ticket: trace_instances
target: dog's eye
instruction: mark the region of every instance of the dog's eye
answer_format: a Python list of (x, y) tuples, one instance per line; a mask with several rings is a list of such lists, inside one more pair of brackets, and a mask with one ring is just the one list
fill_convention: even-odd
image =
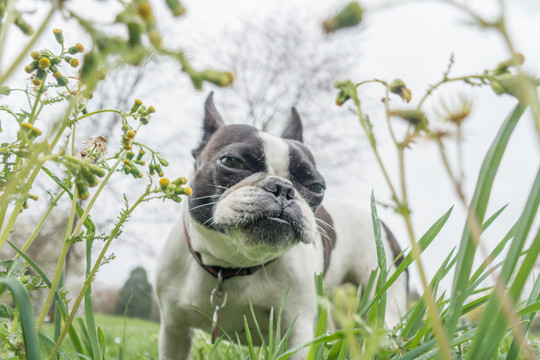
[(307, 187), (312, 192), (321, 195), (324, 193), (325, 189), (326, 188), (322, 185), (318, 183), (315, 183)]
[(229, 168), (236, 169), (245, 169), (245, 167), (242, 161), (233, 157), (228, 156), (224, 156), (220, 158), (220, 163)]

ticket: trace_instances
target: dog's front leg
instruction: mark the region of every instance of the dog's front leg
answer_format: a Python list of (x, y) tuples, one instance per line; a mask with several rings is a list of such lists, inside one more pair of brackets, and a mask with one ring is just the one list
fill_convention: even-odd
[(162, 322), (159, 334), (159, 360), (187, 360), (190, 349), (192, 340), (192, 332), (190, 328), (186, 327), (173, 327)]
[[(286, 311), (283, 315), (284, 324), (291, 324), (296, 319), (288, 341), (288, 349), (304, 344), (313, 339), (314, 323), (316, 315), (316, 307), (307, 309), (307, 307), (296, 312), (292, 311)], [(301, 360), (306, 359), (309, 351), (309, 347), (304, 347), (289, 358), (295, 360)], [(285, 332), (288, 329), (284, 329)]]

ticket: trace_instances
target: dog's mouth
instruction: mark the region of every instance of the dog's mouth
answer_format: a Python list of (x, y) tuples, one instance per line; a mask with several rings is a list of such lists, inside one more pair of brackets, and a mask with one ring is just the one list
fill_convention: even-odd
[(264, 214), (257, 217), (253, 217), (248, 221), (239, 224), (236, 228), (242, 231), (250, 240), (254, 244), (265, 244), (277, 246), (291, 245), (299, 240), (302, 232), (300, 223), (284, 213), (276, 213)]

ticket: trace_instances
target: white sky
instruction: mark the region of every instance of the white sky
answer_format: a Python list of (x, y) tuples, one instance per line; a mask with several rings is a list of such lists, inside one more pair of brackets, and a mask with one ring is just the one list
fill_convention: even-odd
[[(366, 13), (362, 28), (361, 43), (351, 45), (361, 47), (362, 53), (352, 71), (354, 81), (378, 78), (389, 80), (400, 76), (412, 90), (414, 103), (429, 85), (439, 80), (448, 63), (450, 54), (454, 54), (455, 64), (451, 74), (456, 76), (477, 73), (493, 67), (510, 57), (500, 38), (492, 31), (480, 30), (465, 24), (470, 18), (450, 7), (434, 1), (424, 1), (380, 10), (381, 0), (362, 1), (366, 8), (376, 10)], [(433, 145), (419, 141), (407, 155), (407, 173), (416, 234), (419, 236), (452, 205), (456, 205), (453, 215), (430, 250), (423, 257), (428, 274), (433, 274), (451, 248), (459, 244), (465, 214), (455, 196), (440, 163), (438, 153)], [(531, 118), (528, 113), (521, 121), (511, 139), (496, 180), (488, 210), (488, 215), (507, 203), (508, 207), (501, 217), (484, 236), (483, 240), (490, 248), (496, 244), (519, 215), (539, 165), (538, 135), (535, 131)], [(197, 26), (199, 31), (206, 31), (217, 34), (246, 17), (263, 17), (273, 14), (276, 9), (296, 9), (316, 16), (304, 25), (320, 33), (320, 21), (347, 2), (341, 1), (253, 1), (185, 0), (184, 4), (188, 10), (187, 17), (176, 21), (186, 22), (184, 34), (167, 34), (165, 39), (177, 40), (189, 36), (190, 26)], [(467, 177), (466, 192), (470, 196), (474, 188), (477, 172), (485, 153), (502, 121), (514, 106), (516, 100), (508, 96), (496, 96), (489, 88), (472, 90), (465, 86), (452, 86), (450, 91), (437, 92), (433, 98), (453, 99), (461, 92), (474, 98), (473, 112), (465, 126), (465, 165)], [(540, 47), (537, 40), (540, 29), (540, 2), (532, 0), (513, 0), (509, 2), (509, 24), (517, 49), (525, 55), (526, 61), (524, 67), (528, 72), (540, 77)], [(350, 171), (345, 170), (343, 176), (351, 179), (345, 184), (329, 184), (327, 195), (355, 199), (369, 208), (369, 195), (373, 189), (378, 200), (388, 202), (389, 194), (372, 157), (366, 153), (360, 163), (352, 163)], [(124, 282), (132, 268), (142, 263), (152, 274), (155, 259), (130, 249), (115, 245), (116, 260), (101, 269), (97, 281), (119, 286)], [(382, 93), (375, 87), (369, 87), (361, 92), (362, 100), (371, 116), (386, 164), (390, 169), (397, 169), (394, 149), (390, 145), (381, 113), (377, 110)], [(153, 103), (161, 114), (181, 110), (183, 105), (171, 102), (170, 94), (178, 83), (171, 80), (171, 90), (161, 94), (154, 94)], [(408, 242), (401, 219), (389, 210), (379, 209), (380, 216), (390, 225), (404, 247)], [(144, 224), (150, 234), (148, 243), (155, 251), (162, 246), (168, 231), (167, 227)], [(102, 11), (104, 3), (76, 1), (82, 12), (97, 13), (101, 21), (107, 22), (110, 12)], [(496, 0), (466, 1), (482, 14), (496, 13)], [(335, 126), (360, 127), (346, 105), (336, 111), (342, 113), (343, 121)], [(192, 165), (173, 161), (177, 176), (188, 174)], [(162, 1), (153, 1), (166, 21), (171, 21), (163, 10)], [(206, 87), (199, 97), (200, 109), (208, 90)], [(429, 110), (438, 104), (437, 100), (426, 103)], [(397, 180), (397, 171), (390, 175)], [(348, 177), (348, 173), (361, 175)], [(62, 26), (54, 23), (51, 28)], [(414, 276), (413, 283), (419, 284)]]

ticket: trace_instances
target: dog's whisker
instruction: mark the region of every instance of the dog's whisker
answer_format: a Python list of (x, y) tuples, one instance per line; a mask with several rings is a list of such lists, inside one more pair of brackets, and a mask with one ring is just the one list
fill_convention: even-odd
[(324, 225), (329, 228), (335, 231), (335, 229), (332, 225), (325, 221), (319, 218), (316, 218), (316, 222), (320, 222), (323, 226)]
[(217, 202), (212, 202), (203, 204), (190, 208), (190, 211), (200, 208), (207, 206), (211, 206), (216, 204), (219, 202), (215, 201)]
[(194, 201), (210, 198), (218, 198), (222, 195), (218, 194), (216, 194), (212, 195), (202, 196), (191, 198), (192, 201)]

